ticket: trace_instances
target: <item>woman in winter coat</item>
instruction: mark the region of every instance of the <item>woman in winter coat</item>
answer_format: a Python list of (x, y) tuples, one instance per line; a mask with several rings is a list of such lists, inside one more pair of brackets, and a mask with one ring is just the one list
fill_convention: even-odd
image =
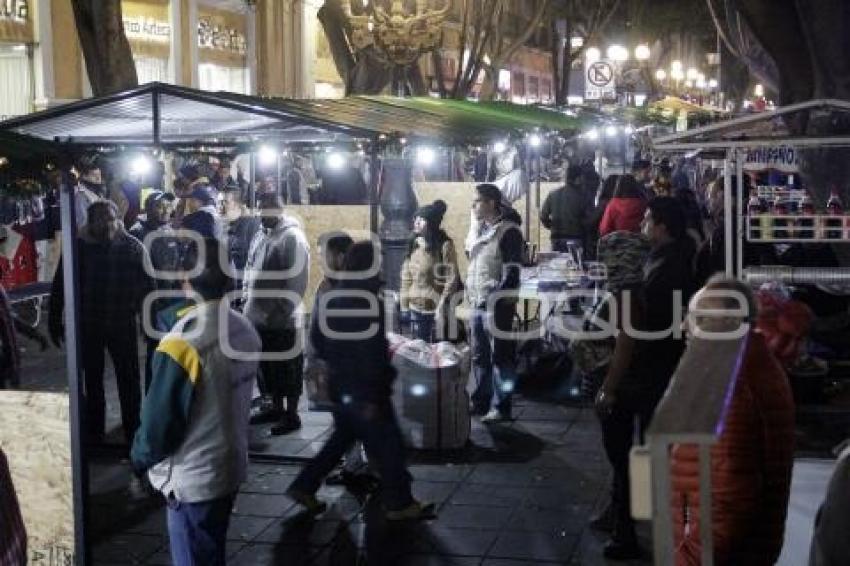
[(640, 232), (647, 205), (643, 192), (637, 180), (631, 175), (624, 175), (620, 178), (613, 197), (606, 208), (599, 227), (600, 237), (616, 231)]
[(452, 304), (451, 298), (453, 293), (459, 290), (459, 274), (454, 243), (440, 226), (447, 208), (444, 201), (438, 200), (421, 208), (415, 213), (413, 236), (410, 241), (406, 258), (402, 266), (400, 299), (402, 315), (402, 321), (410, 321), (413, 337), (433, 342), (435, 326), (442, 332), (445, 321), (449, 320), (449, 310)]

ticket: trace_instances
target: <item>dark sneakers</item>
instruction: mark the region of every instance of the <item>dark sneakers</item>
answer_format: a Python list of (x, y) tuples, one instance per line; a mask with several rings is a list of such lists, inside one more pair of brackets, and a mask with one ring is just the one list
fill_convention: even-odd
[(302, 425), (300, 418), (297, 414), (284, 413), (280, 420), (280, 422), (272, 426), (269, 433), (274, 436), (284, 435), (300, 429)]
[(425, 504), (414, 500), (411, 504), (406, 507), (396, 510), (386, 510), (386, 519), (391, 522), (404, 521), (411, 521), (436, 519), (436, 507), (433, 503)]

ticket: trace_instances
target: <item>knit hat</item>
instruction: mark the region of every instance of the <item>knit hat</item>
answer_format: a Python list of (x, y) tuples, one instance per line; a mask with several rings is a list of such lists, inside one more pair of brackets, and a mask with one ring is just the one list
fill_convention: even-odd
[(144, 209), (147, 213), (154, 208), (159, 202), (163, 200), (168, 201), (174, 201), (176, 197), (172, 194), (157, 190), (150, 193), (145, 200), (144, 205)]
[(435, 200), (432, 204), (423, 206), (421, 207), (415, 212), (414, 217), (420, 217), (424, 219), (428, 222), (429, 228), (434, 229), (438, 228), (440, 225), (447, 209), (446, 203), (442, 200)]
[(476, 186), (476, 190), (481, 197), (501, 204), (503, 198), (502, 192), (497, 185), (490, 183), (481, 183)]
[(617, 292), (628, 286), (640, 283), (643, 279), (643, 268), (651, 248), (650, 243), (646, 237), (641, 234), (625, 231), (617, 231), (603, 236), (598, 242), (597, 259), (606, 266), (607, 274), (607, 281), (608, 291)]

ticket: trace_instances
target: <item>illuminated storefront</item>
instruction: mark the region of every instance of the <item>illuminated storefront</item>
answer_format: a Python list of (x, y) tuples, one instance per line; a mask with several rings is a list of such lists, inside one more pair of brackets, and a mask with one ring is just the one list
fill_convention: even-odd
[(198, 50), (198, 86), (202, 89), (214, 91), (227, 91), (245, 94), (251, 94), (251, 81), (248, 55), (247, 21), (244, 14), (202, 6), (198, 10), (197, 42)]
[(168, 0), (122, 0), (122, 7), (125, 33), (130, 44), (140, 84), (156, 81), (163, 82), (174, 82), (169, 64), (172, 38), (172, 25), (170, 21)]
[(28, 113), (33, 110), (34, 87), (32, 49), (34, 38), (32, 18), (29, 0), (1, 0), (0, 5), (0, 119)]

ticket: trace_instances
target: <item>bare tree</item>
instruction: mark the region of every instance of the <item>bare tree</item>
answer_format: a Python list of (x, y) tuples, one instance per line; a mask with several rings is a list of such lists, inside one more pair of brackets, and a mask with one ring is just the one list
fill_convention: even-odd
[[(843, 0), (825, 0), (821, 2), (802, 2), (798, 0), (706, 0), (712, 11), (718, 29), (730, 49), (743, 59), (752, 72), (761, 78), (769, 79), (775, 85), (782, 106), (817, 98), (833, 98), (850, 100), (850, 59), (844, 56), (847, 39), (850, 35), (850, 14)], [(802, 152), (802, 171), (804, 179), (816, 200), (825, 201), (831, 186), (842, 187), (847, 198), (846, 180), (850, 174), (850, 161), (843, 150), (829, 149), (809, 149)], [(812, 118), (801, 114), (786, 121), (792, 135), (815, 136), (850, 132), (850, 122), (846, 113), (822, 113)], [(757, 45), (762, 51), (743, 48)]]
[(121, 0), (71, 0), (78, 34), (93, 94), (99, 96), (130, 88), (138, 85), (138, 78), (129, 43), (124, 31), (123, 24)]
[[(570, 86), (570, 71), (575, 61), (582, 57), (586, 48), (596, 42), (621, 4), (621, 0), (562, 0), (554, 3), (551, 21), (552, 29), (552, 66), (556, 105), (566, 105)], [(573, 37), (582, 38), (582, 46), (572, 47), (571, 41)]]
[[(483, 72), (484, 78), (480, 95), (481, 99), (492, 99), (497, 91), (499, 69), (503, 68), (530, 39), (539, 28), (551, 4), (551, 0), (459, 0), (461, 8), (460, 41), (456, 47), (458, 64), (450, 89), (446, 86), (438, 56), (434, 58), (438, 85), (441, 95), (462, 100), (471, 94)], [(517, 28), (516, 21), (521, 5), (533, 4), (530, 17)], [(451, 49), (443, 41), (443, 51)]]

